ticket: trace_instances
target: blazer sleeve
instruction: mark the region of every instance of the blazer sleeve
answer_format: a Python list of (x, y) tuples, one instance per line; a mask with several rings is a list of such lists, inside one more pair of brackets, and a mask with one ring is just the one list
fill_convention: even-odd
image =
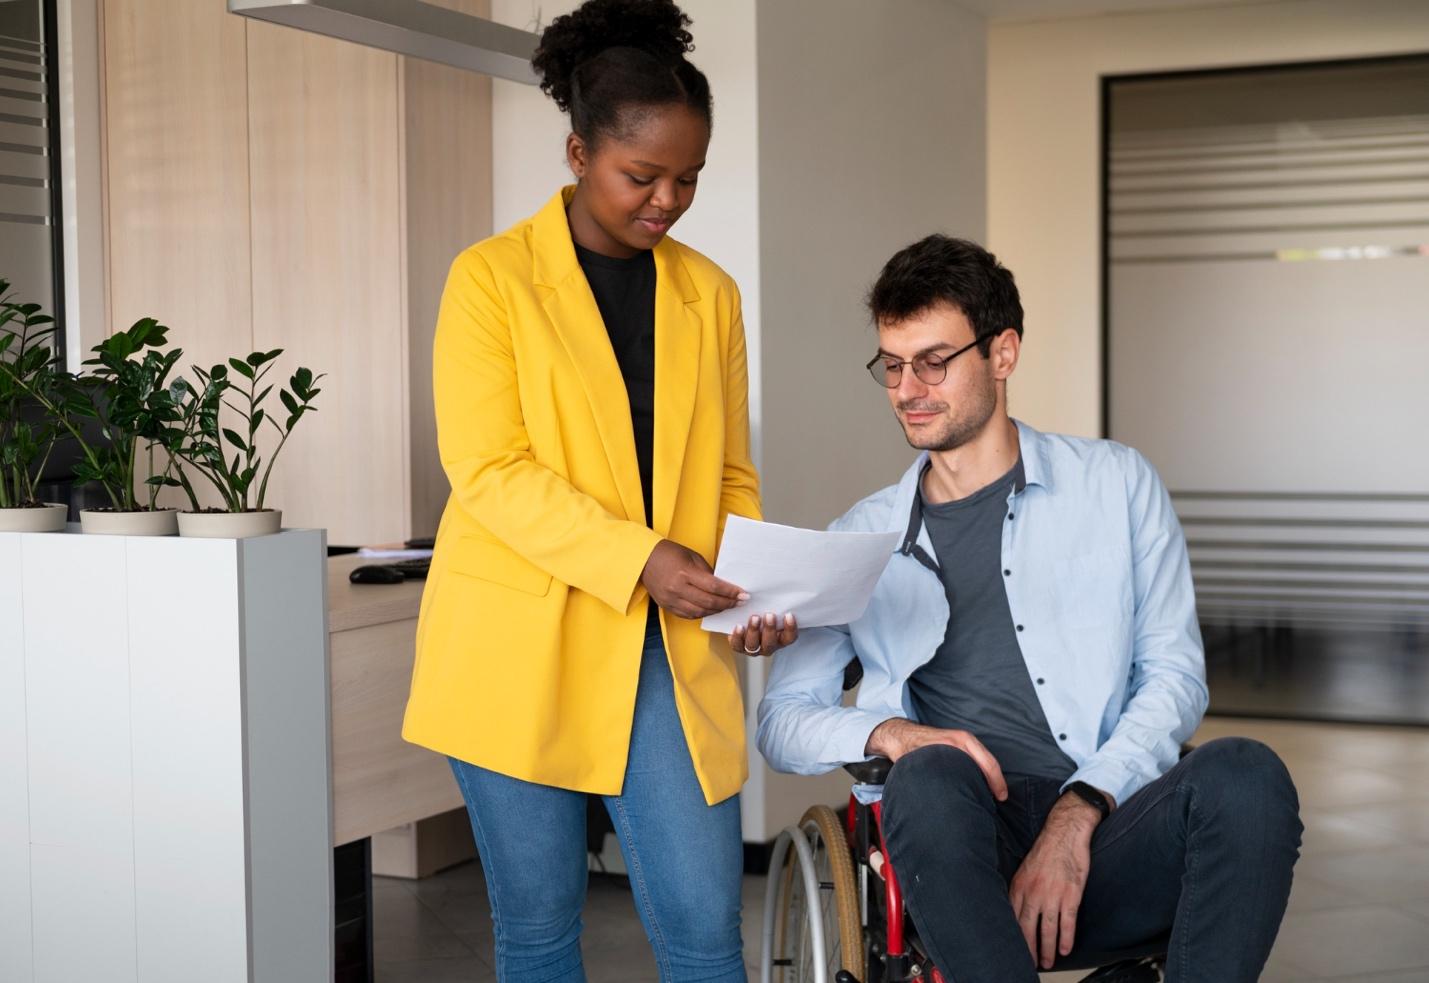
[(640, 573), (661, 536), (645, 526), (613, 515), (596, 500), (535, 460), (524, 423), (517, 382), (517, 370), (506, 311), (489, 264), (477, 251), (467, 250), (453, 262), (441, 302), (434, 345), (434, 397), (440, 459), (458, 505), (513, 550), (563, 583), (587, 592), (618, 611), (627, 612), (641, 593), (638, 589)]
[(762, 517), (758, 474), (751, 459), (748, 396), (747, 356), (740, 295), (737, 286), (731, 284), (732, 306), (725, 369), (725, 438), (718, 534), (721, 539), (728, 515), (734, 514), (757, 520)]

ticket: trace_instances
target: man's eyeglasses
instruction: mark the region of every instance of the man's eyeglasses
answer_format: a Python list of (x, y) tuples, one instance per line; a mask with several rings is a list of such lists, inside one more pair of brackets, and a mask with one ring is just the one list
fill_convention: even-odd
[(911, 366), (917, 379), (929, 386), (941, 384), (946, 379), (948, 363), (965, 352), (977, 346), (982, 339), (977, 339), (945, 356), (923, 353), (910, 360), (901, 360), (882, 353), (876, 355), (866, 366), (873, 379), (887, 389), (896, 389), (900, 384), (904, 366)]

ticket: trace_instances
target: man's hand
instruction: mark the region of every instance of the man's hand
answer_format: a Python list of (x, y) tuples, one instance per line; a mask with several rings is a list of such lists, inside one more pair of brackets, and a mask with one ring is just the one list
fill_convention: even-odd
[(877, 726), (870, 735), (864, 753), (886, 757), (895, 762), (904, 755), (921, 747), (938, 744), (959, 748), (968, 754), (982, 771), (995, 798), (999, 801), (1005, 801), (1008, 795), (1006, 783), (998, 763), (994, 757), (974, 735), (966, 731), (931, 727), (902, 718), (890, 718)]
[(1010, 884), (1010, 901), (1034, 961), (1044, 970), (1050, 969), (1058, 955), (1065, 956), (1073, 949), (1077, 913), (1089, 875), (1091, 835), (1102, 817), (1097, 808), (1068, 791), (1054, 805), (1042, 830)]
[(641, 574), (640, 581), (660, 608), (687, 619), (697, 619), (724, 611), (748, 600), (749, 595), (740, 588), (715, 577), (709, 565), (701, 555), (670, 540), (662, 540), (653, 550)]

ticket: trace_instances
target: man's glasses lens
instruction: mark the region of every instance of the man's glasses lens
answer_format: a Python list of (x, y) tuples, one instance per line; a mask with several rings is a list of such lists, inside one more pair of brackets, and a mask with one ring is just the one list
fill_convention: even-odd
[(900, 383), (905, 366), (911, 365), (914, 373), (919, 380), (928, 385), (937, 385), (944, 381), (947, 371), (947, 362), (951, 359), (932, 356), (919, 356), (907, 362), (887, 357), (880, 356), (874, 358), (867, 367), (873, 379), (885, 388), (896, 389)]
[(978, 345), (982, 339), (977, 339), (946, 355), (918, 354), (911, 360), (900, 360), (885, 354), (876, 355), (866, 366), (874, 380), (886, 388), (895, 389), (899, 386), (905, 366), (911, 366), (916, 377), (926, 385), (939, 385), (945, 380), (949, 362)]

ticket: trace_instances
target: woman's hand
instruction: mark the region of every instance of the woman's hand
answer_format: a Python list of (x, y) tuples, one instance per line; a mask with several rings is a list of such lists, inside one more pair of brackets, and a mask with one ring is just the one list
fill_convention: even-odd
[(798, 627), (794, 614), (785, 614), (781, 620), (772, 613), (766, 613), (763, 617), (756, 615), (750, 617), (748, 625), (736, 627), (728, 639), (731, 650), (736, 653), (752, 656), (771, 656), (779, 649), (792, 644), (798, 637)]
[(670, 540), (662, 540), (652, 552), (641, 574), (640, 581), (660, 608), (685, 619), (698, 619), (727, 610), (749, 599), (749, 595), (740, 588), (716, 577), (708, 564), (701, 555)]

